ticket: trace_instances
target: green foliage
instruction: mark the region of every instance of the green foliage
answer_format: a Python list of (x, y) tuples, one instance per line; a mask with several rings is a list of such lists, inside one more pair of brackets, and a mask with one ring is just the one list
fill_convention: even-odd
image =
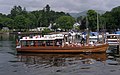
[(88, 16), (81, 16), (77, 18), (77, 22), (80, 22), (81, 24), (80, 29), (83, 30), (85, 30), (88, 26), (89, 30), (93, 31), (97, 31), (97, 13), (98, 15), (98, 22), (99, 20), (98, 24), (100, 29), (103, 30), (101, 29), (105, 28), (105, 24), (104, 26), (105, 22), (105, 18), (98, 13), (94, 10), (88, 10), (87, 15)]
[(51, 24), (55, 23), (57, 18), (59, 18), (61, 16), (69, 15), (64, 13), (65, 12), (56, 12), (52, 10), (50, 10), (50, 6), (48, 5), (46, 5), (46, 8), (45, 6), (43, 10), (36, 11), (30, 12), (35, 15), (36, 19), (36, 26), (41, 27), (47, 27)]
[(75, 26), (75, 30), (79, 31), (80, 29), (80, 27), (79, 26)]
[(81, 16), (77, 18), (77, 22), (81, 23), (80, 28), (80, 30), (84, 31), (87, 27), (91, 30), (94, 31), (97, 29), (97, 12), (94, 10), (88, 10), (87, 15), (88, 16)]
[(45, 8), (45, 9), (47, 13), (50, 12), (50, 6), (47, 4)]
[(31, 28), (29, 29), (37, 27), (37, 19), (35, 15), (31, 13), (28, 13), (26, 19), (27, 20), (29, 21), (26, 21), (28, 26), (30, 26), (26, 28)]
[(94, 10), (88, 10), (87, 14), (89, 25), (88, 24), (89, 29), (91, 29), (93, 31), (97, 29), (97, 12)]
[(57, 30), (58, 26), (59, 25), (53, 24), (51, 28), (52, 29), (55, 31)]
[[(47, 5), (41, 10), (32, 11), (30, 12), (26, 11), (26, 8), (22, 8), (21, 6), (14, 6), (11, 10), (10, 14), (6, 15), (5, 15), (1, 13), (0, 14), (0, 30), (3, 27), (9, 27), (11, 29), (17, 29), (19, 30), (24, 29), (28, 29), (40, 27), (48, 27), (51, 23), (52, 25), (52, 29), (57, 30), (55, 29), (60, 28), (67, 31), (68, 30), (73, 28), (73, 25), (75, 21), (75, 19), (71, 17), (68, 13), (60, 12), (56, 12), (52, 10), (51, 9), (49, 5)], [(105, 28), (109, 31), (113, 31), (119, 29), (120, 29), (120, 6), (113, 8), (112, 10), (108, 12), (108, 11), (104, 14), (102, 15), (98, 14), (99, 20), (99, 25), (101, 29)], [(87, 15), (87, 16), (82, 16), (77, 18), (77, 22), (81, 24), (81, 26), (76, 28), (78, 29), (80, 28), (82, 30), (86, 29), (86, 17), (88, 18), (88, 25), (89, 29), (93, 30), (91, 31), (96, 31), (97, 27), (97, 12), (94, 10), (88, 10)], [(56, 25), (53, 24), (57, 23), (56, 24)]]
[(80, 30), (84, 31), (86, 28), (86, 17), (83, 17), (79, 20), (81, 20)]
[(67, 12), (67, 14), (63, 12), (56, 12), (52, 10), (51, 10), (49, 5), (47, 5), (42, 9), (44, 10), (39, 10), (28, 12), (27, 13), (26, 8), (22, 8), (21, 6), (14, 6), (11, 10), (10, 14), (6, 15), (8, 16), (1, 14), (0, 15), (0, 28), (3, 28), (1, 27), (6, 26), (10, 28), (11, 29), (17, 29), (19, 30), (24, 29), (28, 29), (40, 27), (47, 27), (51, 24), (56, 23), (56, 19), (57, 19), (62, 16), (69, 15)]
[(26, 18), (22, 15), (17, 15), (14, 20), (16, 30), (17, 28), (21, 29), (24, 29), (26, 26), (26, 20), (25, 22)]
[(14, 22), (13, 19), (11, 19), (4, 15), (0, 14), (0, 29), (3, 27), (7, 27), (11, 29), (13, 25)]
[(113, 8), (112, 10), (108, 12), (108, 10), (105, 14), (101, 15), (105, 18), (105, 21), (106, 29), (111, 32), (112, 31), (116, 31), (114, 30), (120, 29), (120, 6)]
[(57, 19), (57, 21), (58, 27), (66, 31), (73, 28), (73, 25), (75, 21), (74, 18), (73, 18), (70, 16), (61, 16), (61, 17)]
[(77, 22), (80, 23), (81, 23), (82, 19), (83, 21), (83, 16), (79, 16), (77, 19)]
[(13, 18), (18, 15), (21, 15), (22, 14), (22, 10), (23, 11), (21, 6), (14, 6), (11, 11), (10, 17)]
[(14, 22), (13, 19), (7, 18), (3, 18), (5, 19), (1, 19), (3, 20), (2, 23), (4, 27), (8, 27), (8, 28), (12, 29), (13, 27)]
[(52, 30), (46, 28), (42, 31), (42, 35), (44, 35), (50, 33), (51, 31)]

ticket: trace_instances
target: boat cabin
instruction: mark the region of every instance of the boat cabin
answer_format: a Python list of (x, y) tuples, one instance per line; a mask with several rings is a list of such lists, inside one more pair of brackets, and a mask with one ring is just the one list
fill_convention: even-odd
[(21, 39), (20, 40), (18, 45), (22, 47), (26, 47), (35, 46), (62, 46), (64, 42), (64, 35), (60, 34), (56, 34), (52, 35), (45, 35), (42, 37), (39, 35), (31, 37), (24, 37)]

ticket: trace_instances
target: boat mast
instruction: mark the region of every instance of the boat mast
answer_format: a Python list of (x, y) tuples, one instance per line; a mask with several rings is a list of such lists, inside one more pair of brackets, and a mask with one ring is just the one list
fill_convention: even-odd
[(89, 44), (89, 32), (88, 23), (88, 19), (86, 15), (86, 25), (87, 35), (86, 40), (86, 44)]
[(99, 41), (99, 24), (98, 13), (97, 14), (97, 33), (98, 31), (97, 39), (98, 37), (97, 41)]
[(99, 24), (98, 13), (97, 14), (97, 32), (99, 32)]

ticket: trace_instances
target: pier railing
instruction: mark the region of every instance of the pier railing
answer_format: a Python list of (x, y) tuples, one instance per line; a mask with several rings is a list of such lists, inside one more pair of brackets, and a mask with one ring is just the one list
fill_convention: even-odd
[(120, 34), (107, 34), (106, 37), (106, 42), (110, 45), (119, 45), (120, 43)]

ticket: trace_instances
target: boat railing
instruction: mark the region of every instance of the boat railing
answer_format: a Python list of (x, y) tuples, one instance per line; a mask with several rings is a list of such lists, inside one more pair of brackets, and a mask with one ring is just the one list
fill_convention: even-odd
[(119, 45), (120, 38), (120, 34), (107, 34), (106, 37), (106, 42), (110, 45)]

